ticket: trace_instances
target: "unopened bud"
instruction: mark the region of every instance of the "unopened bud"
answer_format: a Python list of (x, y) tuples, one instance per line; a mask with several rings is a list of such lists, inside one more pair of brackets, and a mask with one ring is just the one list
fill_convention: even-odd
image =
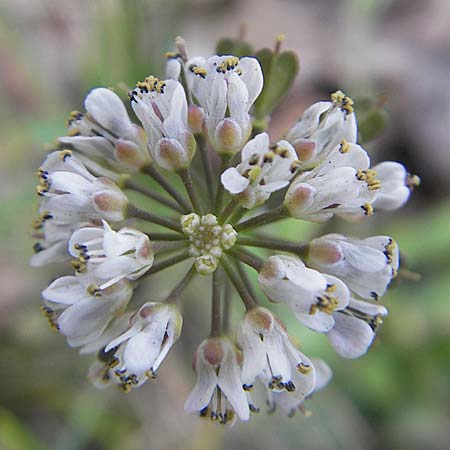
[(151, 160), (149, 153), (146, 149), (142, 149), (137, 145), (133, 142), (128, 140), (118, 139), (116, 142), (115, 149), (114, 151), (116, 160), (120, 162), (124, 166), (131, 171), (137, 171), (146, 165), (150, 164)]
[(191, 131), (193, 134), (201, 133), (203, 129), (203, 123), (204, 113), (202, 108), (196, 105), (190, 105), (188, 108), (188, 124)]
[(233, 154), (237, 152), (241, 149), (243, 139), (241, 127), (239, 125), (235, 120), (228, 118), (224, 118), (218, 125), (215, 131), (215, 136), (216, 150), (220, 153), (229, 153)]
[(301, 218), (308, 206), (313, 202), (316, 189), (309, 185), (305, 183), (298, 183), (291, 186), (286, 194), (284, 203), (292, 217)]
[(189, 167), (190, 164), (195, 153), (196, 142), (193, 136), (190, 132), (186, 132), (183, 137), (183, 143), (175, 139), (165, 138), (160, 139), (156, 147), (154, 154), (156, 163), (163, 168), (168, 170), (175, 171)]
[(300, 139), (292, 143), (298, 158), (302, 163), (306, 163), (312, 161), (316, 154), (316, 146), (315, 142), (310, 140), (304, 139)]
[(311, 242), (309, 250), (308, 259), (315, 264), (324, 265), (331, 265), (339, 263), (344, 257), (341, 247), (336, 243), (328, 241), (318, 239)]

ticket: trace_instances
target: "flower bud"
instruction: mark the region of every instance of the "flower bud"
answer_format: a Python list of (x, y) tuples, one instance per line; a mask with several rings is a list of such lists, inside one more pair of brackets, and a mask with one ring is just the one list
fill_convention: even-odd
[(116, 160), (131, 171), (137, 171), (146, 165), (150, 164), (151, 160), (149, 153), (146, 149), (141, 148), (132, 141), (121, 139), (117, 139), (114, 150), (114, 156)]
[(202, 108), (196, 105), (190, 105), (188, 108), (188, 125), (192, 133), (196, 134), (203, 132), (203, 124), (204, 112)]
[(165, 169), (173, 171), (177, 171), (184, 168), (187, 168), (190, 164), (195, 153), (196, 143), (191, 133), (186, 131), (183, 137), (183, 143), (175, 139), (165, 138), (160, 139), (154, 153), (155, 160), (159, 166)]
[(219, 123), (215, 131), (215, 141), (217, 148), (218, 153), (229, 153), (233, 154), (239, 151), (241, 147), (243, 139), (241, 127), (239, 125), (235, 120), (229, 118), (225, 118), (221, 123)]

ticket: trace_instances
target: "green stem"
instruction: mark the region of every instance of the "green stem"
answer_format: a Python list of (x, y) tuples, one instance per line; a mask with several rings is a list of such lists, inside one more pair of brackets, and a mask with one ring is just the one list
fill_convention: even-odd
[(230, 326), (231, 304), (231, 300), (232, 286), (230, 281), (226, 278), (223, 288), (224, 293), (223, 296), (223, 312), (222, 329), (224, 333), (228, 334), (230, 330)]
[(250, 310), (256, 307), (257, 304), (248, 291), (244, 283), (235, 272), (228, 260), (229, 259), (225, 256), (221, 258), (221, 263), (223, 266), (227, 275), (232, 283), (239, 294), (245, 306), (246, 310)]
[(262, 259), (251, 253), (243, 249), (232, 248), (226, 252), (235, 257), (241, 261), (248, 265), (254, 269), (258, 272), (260, 271), (264, 263)]
[(147, 221), (170, 229), (179, 233), (181, 233), (181, 229), (179, 224), (177, 221), (167, 218), (153, 214), (147, 211), (141, 209), (130, 203), (129, 202), (127, 210), (127, 217), (132, 217)]
[(178, 173), (184, 185), (194, 209), (196, 213), (202, 214), (202, 209), (194, 188), (192, 178), (189, 169), (181, 169), (176, 173)]
[(160, 203), (175, 211), (183, 213), (184, 209), (175, 202), (148, 188), (140, 185), (133, 181), (128, 179), (125, 183), (124, 188), (140, 193), (147, 196)]
[(185, 235), (176, 234), (170, 233), (158, 233), (154, 232), (156, 233), (146, 233), (150, 240), (155, 241), (176, 241), (187, 240), (187, 236)]
[(246, 246), (257, 247), (283, 251), (295, 254), (301, 256), (305, 257), (309, 247), (309, 245), (305, 243), (298, 243), (282, 240), (269, 238), (265, 239), (238, 236), (238, 244)]
[(235, 261), (235, 266), (238, 274), (245, 285), (249, 293), (254, 299), (258, 298), (257, 294), (245, 268), (243, 263), (240, 261)]
[(191, 207), (186, 199), (169, 183), (159, 171), (155, 168), (153, 164), (146, 166), (143, 170), (143, 172), (152, 177), (162, 188), (168, 192), (183, 209), (185, 211), (190, 211)]
[(210, 336), (212, 337), (220, 335), (221, 331), (221, 298), (222, 278), (222, 274), (221, 267), (218, 267), (214, 272), (212, 276), (212, 296), (211, 319), (211, 331)]
[(208, 196), (210, 200), (211, 207), (214, 201), (213, 188), (214, 184), (213, 177), (213, 172), (210, 155), (208, 149), (207, 142), (203, 134), (197, 134), (196, 137), (197, 144), (197, 148), (199, 149), (202, 161), (205, 177), (207, 185), (207, 190)]
[(153, 245), (154, 252), (158, 255), (159, 255), (171, 252), (185, 248), (189, 245), (189, 241), (185, 240), (183, 241), (164, 241), (166, 242), (161, 241), (155, 242)]
[(141, 278), (157, 273), (165, 269), (178, 263), (186, 260), (191, 257), (188, 251), (183, 251), (182, 253), (173, 256), (165, 260), (155, 263)]
[(195, 268), (195, 265), (192, 265), (188, 272), (185, 275), (179, 283), (172, 291), (169, 295), (164, 302), (168, 303), (172, 303), (177, 301), (183, 291), (187, 286), (196, 274), (197, 272)]
[(219, 219), (219, 223), (225, 223), (229, 216), (231, 216), (239, 202), (239, 200), (235, 197), (233, 197), (220, 215), (218, 221)]
[(224, 189), (223, 185), (221, 181), (221, 174), (225, 171), (228, 166), (230, 159), (231, 158), (227, 155), (221, 155), (221, 160), (220, 171), (218, 175), (218, 182), (216, 192), (214, 209), (214, 213), (216, 216), (220, 212), (224, 193)]
[(257, 216), (252, 217), (234, 226), (236, 231), (241, 231), (253, 228), (256, 226), (260, 226), (276, 221), (283, 219), (288, 217), (288, 212), (285, 206), (283, 205), (278, 208), (261, 214)]

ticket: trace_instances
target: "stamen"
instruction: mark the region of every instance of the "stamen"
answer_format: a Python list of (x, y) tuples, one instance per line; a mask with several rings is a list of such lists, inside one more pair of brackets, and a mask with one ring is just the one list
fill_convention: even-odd
[(374, 211), (373, 207), (370, 203), (366, 203), (360, 206), (364, 210), (364, 214), (367, 216), (368, 216), (372, 215)]
[(217, 66), (216, 71), (220, 73), (226, 73), (227, 71), (234, 70), (239, 63), (239, 58), (233, 56), (226, 59), (221, 63)]

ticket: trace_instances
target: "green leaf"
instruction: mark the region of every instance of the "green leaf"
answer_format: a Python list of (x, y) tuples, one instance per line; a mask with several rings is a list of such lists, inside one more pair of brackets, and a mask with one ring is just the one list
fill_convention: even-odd
[(384, 131), (388, 123), (389, 117), (386, 111), (382, 109), (376, 109), (378, 110), (373, 110), (362, 116), (362, 117), (358, 122), (359, 142), (366, 143), (380, 136)]
[(255, 116), (257, 121), (260, 121), (270, 114), (286, 95), (292, 86), (299, 70), (299, 61), (297, 55), (291, 51), (285, 51), (280, 53), (276, 53), (272, 50), (266, 48), (259, 51), (255, 55), (261, 64), (264, 77), (264, 85), (263, 90), (255, 103)]
[(216, 48), (216, 53), (219, 55), (231, 55), (239, 57), (249, 56), (253, 55), (254, 51), (251, 45), (243, 41), (238, 40), (230, 38), (223, 38), (218, 41)]

